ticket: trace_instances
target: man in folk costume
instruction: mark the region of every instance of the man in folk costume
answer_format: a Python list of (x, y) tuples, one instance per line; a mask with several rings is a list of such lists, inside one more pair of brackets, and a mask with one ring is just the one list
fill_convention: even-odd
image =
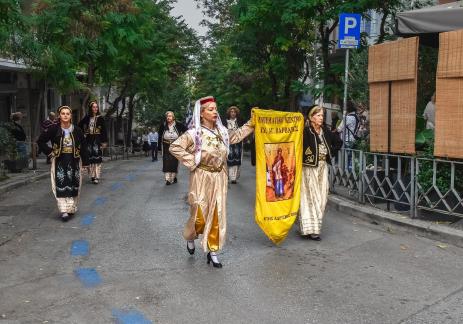
[(87, 149), (89, 156), (91, 183), (98, 184), (101, 176), (102, 152), (102, 148), (106, 147), (107, 143), (107, 133), (104, 119), (100, 114), (98, 103), (95, 101), (91, 101), (88, 106), (88, 114), (80, 121), (78, 125), (83, 131), (86, 137)]
[(160, 127), (158, 132), (160, 140), (162, 143), (163, 165), (162, 171), (164, 172), (165, 176), (166, 185), (170, 185), (173, 183), (177, 183), (178, 161), (169, 151), (170, 146), (180, 135), (184, 133), (187, 129), (183, 124), (176, 121), (174, 113), (171, 111), (167, 111), (165, 115), (165, 120)]
[[(238, 142), (240, 143), (231, 144), (229, 150), (227, 161), (228, 168), (229, 178), (232, 184), (236, 184), (239, 178), (240, 174), (240, 168), (242, 161), (242, 156), (243, 146), (242, 142)], [(227, 111), (227, 120), (226, 118), (227, 125), (227, 129), (231, 132), (236, 130), (243, 125), (239, 117), (239, 109), (235, 106), (230, 106)]]
[(198, 238), (198, 235), (202, 234), (201, 245), (207, 254), (207, 263), (212, 262), (214, 267), (221, 268), (222, 264), (218, 260), (217, 252), (221, 250), (225, 242), (226, 232), (226, 209), (227, 187), (228, 180), (226, 164), (230, 144), (238, 143), (254, 130), (250, 127), (239, 128), (230, 139), (227, 128), (223, 125), (219, 116), (215, 99), (211, 96), (200, 99), (196, 102), (190, 129), (170, 145), (170, 152), (191, 171), (188, 201), (190, 205), (190, 217), (185, 227), (183, 235), (187, 242), (187, 249), (190, 254), (194, 254), (195, 250), (194, 240)]
[[(57, 201), (58, 208), (61, 214), (61, 220), (65, 222), (69, 220), (76, 212), (82, 182), (81, 171), (82, 168), (87, 168), (88, 164), (87, 150), (85, 149), (86, 141), (82, 131), (79, 127), (72, 125), (72, 111), (70, 107), (66, 106), (62, 106), (58, 108), (59, 122), (52, 125), (43, 131), (39, 137), (37, 143), (41, 150), (50, 157), (51, 163), (51, 178), (52, 190)], [(52, 145), (51, 148), (46, 144), (50, 141)]]

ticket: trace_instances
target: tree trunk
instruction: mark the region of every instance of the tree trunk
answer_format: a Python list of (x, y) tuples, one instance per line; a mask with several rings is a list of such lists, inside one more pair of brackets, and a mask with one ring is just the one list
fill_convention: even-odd
[(294, 112), (296, 112), (298, 107), (297, 101), (298, 97), (296, 93), (294, 91), (290, 91), (289, 102), (289, 111)]
[(274, 71), (269, 70), (269, 76), (271, 83), (272, 92), (272, 96), (274, 104), (275, 106), (278, 102), (278, 82), (276, 76), (273, 72)]
[(130, 146), (131, 144), (132, 126), (134, 107), (134, 95), (132, 95), (129, 97), (128, 108), (128, 122), (127, 129), (126, 140), (127, 146)]
[(386, 26), (387, 18), (389, 14), (389, 10), (385, 9), (383, 13), (383, 16), (381, 20), (380, 27), (380, 34), (376, 43), (378, 44), (383, 43), (386, 36), (386, 29), (385, 31)]

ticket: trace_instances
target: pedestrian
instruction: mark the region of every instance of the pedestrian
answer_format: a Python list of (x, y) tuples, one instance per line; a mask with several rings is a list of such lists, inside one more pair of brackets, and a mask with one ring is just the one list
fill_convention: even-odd
[(152, 159), (152, 162), (154, 162), (158, 160), (157, 156), (158, 150), (158, 143), (159, 137), (158, 133), (155, 128), (152, 128), (148, 135), (148, 143), (150, 147)]
[[(88, 168), (88, 159), (86, 147), (86, 140), (83, 132), (79, 127), (72, 124), (72, 109), (68, 106), (62, 106), (58, 108), (59, 122), (52, 125), (41, 133), (37, 142), (41, 150), (51, 158), (51, 180), (52, 190), (57, 202), (61, 220), (64, 222), (68, 221), (77, 211), (77, 207), (82, 183), (82, 168)], [(50, 140), (52, 147), (47, 145)]]
[(86, 138), (86, 149), (88, 153), (88, 157), (90, 165), (90, 170), (91, 182), (98, 185), (101, 175), (102, 158), (103, 154), (102, 149), (107, 146), (107, 133), (104, 119), (100, 113), (98, 103), (95, 101), (91, 101), (88, 106), (88, 114), (79, 122), (78, 126), (83, 132)]
[(27, 155), (26, 134), (21, 124), (22, 118), (25, 116), (20, 112), (12, 113), (10, 117), (11, 121), (10, 125), (7, 126), (11, 134), (14, 138), (16, 142), (16, 149), (19, 159), (24, 160), (22, 159), (27, 159)]
[(340, 133), (340, 137), (342, 140), (343, 146), (346, 150), (347, 162), (347, 170), (352, 172), (352, 150), (355, 144), (358, 139), (358, 132), (360, 125), (360, 119), (357, 113), (356, 108), (352, 101), (347, 101), (347, 114), (344, 121), (344, 118), (336, 130)]
[(55, 112), (51, 111), (50, 111), (48, 115), (47, 119), (44, 120), (41, 124), (41, 132), (43, 132), (58, 121), (56, 121), (56, 116)]
[(364, 139), (366, 139), (369, 135), (369, 112), (365, 103), (359, 103), (358, 106), (357, 111), (357, 115), (359, 118), (359, 125), (357, 133), (357, 138)]
[(435, 97), (435, 93), (434, 93), (431, 98), (431, 99), (427, 104), (423, 113), (423, 118), (425, 119), (426, 123), (426, 129), (429, 129), (434, 130), (435, 128)]
[[(48, 115), (48, 118), (44, 120), (41, 124), (41, 132), (43, 132), (51, 126), (56, 123), (56, 116), (55, 112), (51, 111), (50, 111)], [(50, 159), (47, 155), (46, 163), (49, 164), (51, 163)], [(38, 154), (40, 154), (41, 153), (40, 148)]]
[(332, 133), (328, 127), (324, 124), (324, 112), (322, 107), (314, 106), (308, 112), (306, 125), (303, 134), (303, 160), (301, 192), (301, 200), (299, 218), (300, 231), (302, 235), (312, 240), (321, 241), (320, 235), (324, 213), (328, 198), (329, 185), (328, 174), (329, 165), (335, 154), (334, 141)]
[(142, 136), (142, 146), (143, 144), (142, 148), (144, 152), (144, 156), (147, 157), (149, 156), (150, 146), (148, 140), (148, 133), (144, 129)]
[(159, 133), (162, 143), (163, 165), (162, 171), (164, 172), (165, 177), (166, 185), (170, 185), (173, 183), (177, 183), (178, 163), (178, 160), (170, 153), (169, 149), (171, 144), (188, 129), (181, 123), (176, 121), (174, 113), (171, 111), (167, 111), (165, 114), (165, 120), (162, 124), (159, 129)]
[[(228, 173), (229, 179), (232, 184), (236, 184), (239, 178), (240, 174), (240, 168), (242, 161), (243, 142), (241, 142), (234, 144), (230, 145), (229, 149), (229, 153), (227, 159)], [(229, 132), (235, 131), (244, 124), (239, 117), (240, 110), (235, 106), (230, 106), (227, 111), (227, 118), (226, 120), (227, 124), (227, 128)]]
[(195, 240), (202, 233), (201, 246), (207, 254), (207, 263), (212, 262), (214, 267), (221, 269), (222, 265), (218, 259), (217, 252), (221, 250), (225, 242), (226, 230), (226, 204), (228, 181), (226, 164), (229, 146), (230, 145), (241, 141), (254, 130), (246, 125), (236, 131), (232, 141), (230, 142), (227, 128), (222, 123), (217, 110), (215, 98), (210, 96), (199, 99), (196, 103), (193, 114), (193, 118), (190, 129), (170, 145), (170, 152), (191, 171), (188, 200), (190, 205), (190, 217), (186, 224), (183, 235), (187, 242), (187, 249), (190, 254), (195, 254)]

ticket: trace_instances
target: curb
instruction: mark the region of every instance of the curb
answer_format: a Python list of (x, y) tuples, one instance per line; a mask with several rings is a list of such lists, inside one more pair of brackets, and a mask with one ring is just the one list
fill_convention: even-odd
[(6, 185), (0, 186), (0, 196), (7, 192), (18, 188), (31, 183), (50, 177), (50, 171), (44, 171), (43, 173), (25, 178), (26, 179), (19, 180)]
[(407, 216), (400, 214), (389, 212), (348, 200), (339, 196), (334, 195), (330, 195), (328, 205), (342, 213), (358, 218), (373, 224), (382, 226), (387, 231), (392, 231), (412, 233), (424, 237), (434, 240), (451, 244), (459, 247), (463, 247), (463, 231), (439, 224), (417, 219), (412, 219)]

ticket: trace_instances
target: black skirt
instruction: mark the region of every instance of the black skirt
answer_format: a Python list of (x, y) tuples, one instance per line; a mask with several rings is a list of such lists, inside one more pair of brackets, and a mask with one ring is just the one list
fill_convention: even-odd
[(233, 144), (229, 146), (229, 153), (227, 159), (227, 165), (230, 166), (237, 166), (241, 165), (243, 145), (241, 141), (240, 143)]
[(102, 154), (100, 136), (101, 135), (87, 135), (87, 150), (90, 164), (98, 164), (102, 163)]
[(58, 157), (56, 158), (55, 165), (54, 175), (55, 179), (56, 195), (57, 198), (77, 197), (79, 193), (80, 179), (80, 169), (79, 160), (75, 158), (72, 153), (63, 153)]
[(178, 160), (171, 154), (169, 150), (170, 144), (163, 142), (163, 167), (162, 172), (168, 172), (177, 173), (178, 171)]

